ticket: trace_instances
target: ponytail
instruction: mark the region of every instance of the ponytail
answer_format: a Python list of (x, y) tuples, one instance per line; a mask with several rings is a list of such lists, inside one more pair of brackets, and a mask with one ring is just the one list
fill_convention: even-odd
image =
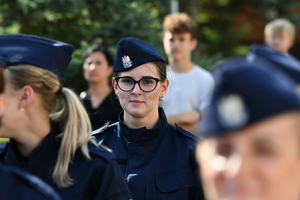
[(87, 114), (79, 99), (73, 91), (67, 88), (62, 88), (62, 92), (61, 94), (63, 101), (63, 107), (61, 111), (57, 113), (52, 114), (51, 118), (58, 122), (61, 126), (63, 130), (60, 149), (57, 160), (52, 177), (56, 183), (60, 187), (67, 187), (72, 185), (72, 180), (68, 173), (69, 165), (74, 157), (77, 149), (80, 148), (82, 153), (86, 159), (90, 159), (88, 147), (88, 142), (91, 141), (90, 136), (91, 131), (92, 131), (88, 115)]
[[(68, 175), (68, 170), (77, 150), (80, 149), (82, 153), (87, 160), (91, 159), (88, 148), (88, 143), (91, 142), (96, 145), (95, 141), (91, 139), (91, 132), (92, 130), (88, 115), (76, 94), (71, 90), (67, 88), (62, 88), (57, 76), (51, 72), (28, 64), (20, 64), (6, 69), (10, 71), (11, 76), (10, 81), (15, 89), (19, 89), (29, 84), (34, 90), (36, 92), (40, 94), (44, 108), (48, 110), (50, 114), (49, 117), (53, 120), (58, 123), (62, 131), (63, 132), (57, 136), (61, 138), (61, 143), (57, 159), (52, 176), (53, 179), (59, 188), (65, 188), (71, 186), (73, 182), (72, 178)], [(51, 113), (52, 110), (56, 111)]]

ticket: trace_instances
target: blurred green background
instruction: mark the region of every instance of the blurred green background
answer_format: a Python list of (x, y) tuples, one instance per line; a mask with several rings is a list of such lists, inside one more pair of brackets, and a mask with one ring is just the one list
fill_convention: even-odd
[[(136, 37), (153, 45), (166, 58), (162, 44), (162, 22), (165, 16), (170, 13), (170, 1), (166, 0), (33, 0), (1, 0), (0, 13), (0, 34), (21, 33), (38, 35), (70, 43), (75, 47), (73, 58), (64, 81), (64, 85), (73, 89), (78, 93), (86, 89), (87, 85), (82, 74), (82, 61), (84, 53), (88, 47), (94, 44), (99, 44), (107, 47), (115, 55), (118, 41), (124, 37)], [(214, 62), (222, 58), (234, 55), (239, 55), (247, 53), (249, 45), (254, 42), (263, 42), (263, 27), (268, 21), (278, 17), (284, 17), (292, 21), (297, 27), (300, 23), (300, 5), (299, 0), (266, 0), (262, 1), (252, 0), (177, 0), (179, 11), (188, 13), (198, 24), (197, 36), (199, 40), (199, 44), (193, 54), (193, 59), (195, 63), (209, 70), (213, 66)], [(298, 41), (291, 53), (300, 54)], [(0, 138), (0, 143), (4, 141)], [(299, 58), (299, 55), (294, 55)]]

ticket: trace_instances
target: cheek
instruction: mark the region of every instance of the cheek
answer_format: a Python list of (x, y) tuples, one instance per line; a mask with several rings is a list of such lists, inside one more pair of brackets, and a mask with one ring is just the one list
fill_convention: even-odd
[(208, 155), (206, 152), (206, 155), (202, 154), (200, 161), (201, 165), (200, 170), (201, 174), (201, 178), (205, 193), (205, 196), (209, 199), (216, 199), (220, 198), (218, 196), (223, 193), (222, 190), (222, 185), (224, 185), (224, 176), (222, 176), (222, 171), (215, 168), (212, 163), (213, 163), (214, 157), (213, 155)]

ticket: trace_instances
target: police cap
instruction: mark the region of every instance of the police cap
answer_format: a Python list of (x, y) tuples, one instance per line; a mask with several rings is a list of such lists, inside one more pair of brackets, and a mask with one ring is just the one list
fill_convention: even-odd
[[(216, 79), (216, 83), (209, 108), (203, 118), (201, 129), (201, 134), (206, 137), (213, 136), (221, 136), (226, 135), (228, 130), (229, 131), (240, 129), (259, 121), (278, 114), (289, 111), (300, 109), (300, 97), (294, 92), (295, 82), (285, 75), (269, 68), (264, 68), (253, 62), (249, 63), (244, 59), (236, 59), (236, 61), (230, 59), (229, 63), (234, 67), (223, 68)], [(223, 63), (222, 66), (227, 65)]]
[(50, 71), (58, 75), (59, 79), (62, 81), (65, 75), (68, 66), (71, 60), (71, 56), (73, 51), (73, 46), (65, 43), (37, 36), (32, 35), (20, 34), (11, 34), (7, 35), (0, 35), (0, 65), (4, 67), (21, 63), (25, 63), (33, 65)]
[(117, 53), (114, 66), (113, 68), (114, 72), (120, 72), (129, 70), (139, 66), (146, 63), (154, 61), (160, 61), (165, 62), (164, 60), (153, 46), (145, 42), (133, 37), (127, 37), (129, 38), (124, 38), (119, 41), (118, 46)]

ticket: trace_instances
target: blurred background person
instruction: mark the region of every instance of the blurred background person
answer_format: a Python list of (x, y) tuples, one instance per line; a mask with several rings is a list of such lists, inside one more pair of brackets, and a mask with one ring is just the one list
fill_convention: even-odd
[(113, 123), (118, 121), (118, 116), (122, 109), (116, 96), (111, 86), (110, 81), (111, 76), (113, 71), (113, 67), (114, 61), (112, 56), (106, 48), (97, 46), (94, 46), (87, 50), (84, 60), (83, 65), (84, 77), (88, 83), (88, 89), (80, 94), (82, 100), (90, 119), (92, 126), (93, 130), (97, 129), (102, 126), (107, 122)]
[(197, 164), (195, 158), (195, 149), (197, 137), (179, 127), (169, 124), (163, 110), (159, 105), (160, 99), (164, 96), (167, 91), (169, 84), (166, 73), (166, 65), (163, 59), (153, 46), (136, 38), (130, 37), (121, 39), (118, 44), (118, 48), (114, 68), (114, 75), (112, 81), (113, 87), (123, 109), (118, 122), (110, 125), (106, 125), (98, 130), (93, 131), (93, 135), (97, 141), (111, 149), (116, 156), (119, 166), (134, 199), (192, 199), (203, 200), (202, 186), (197, 178)]
[(289, 21), (283, 18), (279, 18), (271, 21), (265, 26), (264, 37), (265, 35), (265, 44), (252, 44), (250, 47), (250, 51), (247, 55), (247, 59), (251, 62), (258, 62), (255, 60), (261, 60), (265, 59), (270, 64), (259, 65), (264, 68), (266, 67), (269, 68), (269, 67), (274, 69), (279, 70), (287, 75), (294, 80), (297, 84), (297, 90), (299, 89), (300, 79), (300, 62), (293, 56), (289, 53), (289, 49), (293, 46), (296, 30), (293, 24)]
[(73, 47), (68, 44), (32, 35), (16, 34), (0, 36), (0, 58), (5, 64), (4, 76), (5, 80), (5, 89), (3, 95), (5, 102), (4, 108), (0, 114), (1, 118), (0, 136), (10, 138), (10, 142), (0, 149), (0, 160), (5, 163), (22, 169), (40, 178), (54, 188), (63, 199), (131, 199), (128, 190), (112, 154), (103, 148), (97, 146), (90, 137), (91, 127), (88, 116), (79, 99), (72, 90), (62, 86), (60, 82), (63, 78), (71, 58)]
[(293, 47), (296, 33), (296, 29), (294, 25), (289, 21), (286, 19), (282, 18), (278, 18), (271, 21), (265, 26), (264, 35), (265, 44), (272, 48), (273, 49), (278, 51), (284, 54), (289, 55), (289, 50)]
[(175, 14), (167, 15), (164, 20), (163, 24), (164, 34), (163, 43), (165, 51), (168, 57), (168, 78), (170, 81), (170, 87), (167, 93), (163, 98), (163, 104), (162, 104), (169, 122), (174, 125), (175, 123), (190, 132), (196, 134), (197, 126), (199, 125), (201, 114), (209, 104), (209, 102), (214, 83), (213, 79), (210, 73), (192, 62), (192, 51), (197, 47), (197, 39), (195, 38), (196, 28), (196, 24), (186, 13), (177, 13)]
[(279, 200), (284, 199), (295, 200), (300, 198), (300, 162), (299, 119), (300, 99), (294, 91), (295, 84), (290, 78), (274, 70), (263, 68), (259, 62), (250, 63), (245, 59), (238, 59), (230, 62), (227, 69), (223, 68), (221, 72), (216, 78), (216, 87), (213, 94), (211, 103), (204, 117), (201, 131), (204, 141), (199, 144), (197, 151), (197, 158), (201, 166), (201, 174), (204, 191), (207, 200)]

